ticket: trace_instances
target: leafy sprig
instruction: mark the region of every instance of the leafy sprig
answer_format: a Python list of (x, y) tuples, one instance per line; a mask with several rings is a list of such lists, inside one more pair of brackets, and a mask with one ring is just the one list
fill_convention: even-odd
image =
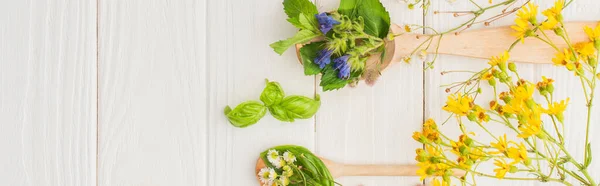
[(281, 54), (288, 48), (296, 44), (306, 45), (300, 49), (300, 55), (304, 68), (305, 75), (322, 75), (320, 85), (324, 91), (334, 90), (345, 87), (349, 83), (358, 82), (363, 74), (367, 59), (374, 55), (379, 56), (384, 53), (385, 45), (385, 40), (389, 33), (391, 23), (389, 15), (379, 0), (341, 0), (338, 10), (319, 14), (313, 4), (308, 0), (285, 0), (283, 4), (288, 17), (288, 21), (300, 30), (294, 37), (270, 44), (276, 53)]
[(261, 94), (260, 99), (263, 103), (256, 101), (247, 101), (240, 104), (233, 109), (228, 106), (225, 108), (224, 112), (230, 123), (235, 127), (244, 128), (252, 125), (258, 122), (266, 113), (268, 109), (272, 116), (281, 121), (288, 122), (293, 122), (297, 119), (307, 119), (312, 117), (318, 110), (320, 106), (320, 98), (317, 94), (314, 99), (303, 96), (292, 95), (290, 96), (285, 96), (285, 94), (279, 83), (266, 81), (266, 86)]

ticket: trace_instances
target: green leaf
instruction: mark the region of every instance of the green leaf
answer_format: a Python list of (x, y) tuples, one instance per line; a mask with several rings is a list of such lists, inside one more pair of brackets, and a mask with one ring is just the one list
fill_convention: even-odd
[(285, 40), (281, 40), (271, 44), (270, 46), (274, 49), (275, 52), (281, 55), (284, 52), (290, 47), (295, 44), (308, 42), (315, 38), (319, 36), (319, 34), (317, 34), (309, 30), (301, 30), (294, 36)]
[(299, 119), (307, 119), (312, 117), (318, 110), (320, 106), (320, 101), (318, 95), (315, 100), (304, 96), (299, 96), (293, 95), (295, 96), (289, 96), (284, 98), (279, 105), (282, 109), (286, 111), (289, 117)]
[(318, 28), (318, 21), (315, 16), (310, 16), (303, 13), (299, 14), (299, 22), (302, 26), (303, 30), (304, 29), (310, 30), (316, 33), (321, 33)]
[(586, 146), (586, 153), (585, 155), (586, 157), (583, 167), (586, 168), (591, 164), (592, 160), (592, 154), (591, 143), (588, 143)]
[(316, 7), (313, 3), (308, 0), (284, 0), (283, 4), (285, 13), (287, 14), (289, 18), (294, 18), (298, 17), (298, 15), (302, 13), (308, 15), (313, 15), (318, 14), (318, 11)]
[(266, 86), (261, 94), (260, 99), (267, 107), (272, 105), (277, 104), (282, 101), (285, 95), (284, 91), (283, 90), (278, 82), (270, 82), (266, 79), (267, 83)]
[(348, 85), (349, 80), (345, 79), (341, 79), (337, 77), (337, 70), (333, 69), (331, 65), (329, 65), (323, 69), (323, 75), (321, 78), (320, 86), (322, 87), (324, 92), (325, 91), (336, 90), (345, 87), (347, 83)]
[(228, 105), (225, 109), (224, 112), (229, 121), (233, 126), (243, 128), (252, 125), (256, 123), (265, 115), (267, 108), (259, 102), (255, 101), (248, 101), (242, 103), (237, 106), (232, 110)]
[(273, 105), (267, 109), (269, 109), (269, 111), (273, 117), (281, 121), (288, 122), (294, 122), (294, 118), (289, 116), (287, 111), (282, 107), (279, 105)]
[(364, 20), (364, 28), (366, 33), (383, 39), (383, 38), (387, 37), (391, 24), (389, 14), (383, 6), (379, 0), (341, 0), (338, 10), (340, 13), (348, 16), (352, 19), (356, 19), (361, 16)]
[(305, 45), (300, 49), (300, 53), (302, 61), (304, 68), (304, 74), (307, 75), (315, 75), (320, 73), (322, 71), (319, 67), (314, 61), (318, 54), (318, 51), (323, 47), (325, 42), (314, 42), (309, 44)]

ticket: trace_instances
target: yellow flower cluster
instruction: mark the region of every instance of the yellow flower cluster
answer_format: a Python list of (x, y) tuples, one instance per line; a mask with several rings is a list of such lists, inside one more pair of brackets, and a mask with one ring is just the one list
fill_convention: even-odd
[(428, 119), (424, 124), (422, 133), (418, 132), (414, 132), (413, 135), (413, 139), (422, 143), (427, 142), (439, 143), (441, 139), (440, 140), (440, 135), (438, 131), (437, 125), (433, 119)]
[[(554, 100), (555, 80), (544, 76), (537, 82), (523, 80), (517, 70), (517, 65), (509, 61), (511, 48), (499, 55), (491, 57), (488, 63), (489, 67), (477, 72), (465, 81), (452, 83), (445, 91), (450, 93), (442, 109), (451, 114), (444, 123), (454, 117), (462, 134), (455, 138), (451, 138), (439, 129), (432, 119), (426, 120), (422, 131), (414, 132), (413, 138), (425, 146), (416, 150), (419, 168), (417, 172), (422, 178), (433, 177), (433, 185), (450, 185), (450, 177), (456, 177), (465, 185), (468, 175), (490, 177), (501, 179), (551, 181), (571, 185), (566, 176), (576, 180), (582, 185), (597, 185), (586, 169), (591, 161), (591, 152), (588, 139), (589, 129), (586, 132), (586, 151), (584, 155), (584, 162), (577, 162), (565, 147), (564, 131), (567, 126), (564, 122), (564, 113), (570, 102), (570, 98)], [(594, 28), (587, 27), (583, 28), (590, 41), (576, 43), (572, 43), (564, 27), (562, 11), (567, 4), (564, 0), (557, 0), (551, 8), (541, 11), (546, 19), (541, 22), (537, 20), (538, 6), (530, 2), (518, 11), (513, 29), (517, 38), (516, 45), (528, 37), (536, 38), (553, 47), (558, 52), (552, 61), (556, 66), (562, 67), (574, 73), (581, 81), (586, 100), (586, 106), (590, 111), (595, 88), (596, 78), (600, 79), (600, 74), (596, 69), (600, 46), (600, 24)], [(486, 81), (493, 90), (493, 100), (489, 101), (489, 107), (480, 105), (475, 99), (482, 94), (488, 93), (486, 89), (481, 89), (482, 81)], [(480, 141), (474, 133), (470, 132), (472, 127), (478, 127), (494, 139), (491, 141)], [(552, 33), (544, 30), (551, 30), (567, 44), (568, 48), (559, 48), (547, 35)], [(493, 173), (488, 174), (477, 170), (480, 164), (494, 164)], [(490, 130), (490, 126), (506, 127), (507, 133), (494, 134), (499, 130)], [(525, 178), (505, 176), (516, 172), (523, 172), (527, 174), (513, 174), (531, 176)], [(459, 169), (466, 172), (459, 177), (452, 174)], [(469, 121), (476, 124), (470, 126), (465, 123)], [(589, 128), (589, 117), (587, 127)]]

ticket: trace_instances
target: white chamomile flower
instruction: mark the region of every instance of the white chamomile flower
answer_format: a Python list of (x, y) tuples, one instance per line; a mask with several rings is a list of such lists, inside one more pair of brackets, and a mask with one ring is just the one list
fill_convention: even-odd
[(287, 151), (283, 154), (283, 158), (286, 162), (290, 163), (290, 164), (295, 162), (296, 161), (296, 157), (293, 155), (294, 154), (288, 151)]
[(262, 182), (260, 183), (265, 183), (265, 184), (269, 183), (271, 179), (270, 171), (269, 169), (271, 168), (264, 167), (266, 168), (262, 168), (259, 172), (258, 174), (259, 180)]
[(277, 164), (279, 164), (280, 159), (279, 152), (277, 150), (271, 149), (267, 152), (267, 158), (270, 163), (274, 165)]
[(290, 181), (288, 177), (284, 176), (280, 176), (279, 181), (281, 185), (285, 186), (289, 185)]
[(269, 180), (270, 182), (274, 181), (277, 177), (278, 175), (274, 169), (273, 168), (269, 168)]

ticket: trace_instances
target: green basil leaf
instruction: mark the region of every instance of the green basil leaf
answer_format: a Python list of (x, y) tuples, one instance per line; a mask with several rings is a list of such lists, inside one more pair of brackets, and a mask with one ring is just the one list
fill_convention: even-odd
[(352, 19), (356, 19), (361, 16), (364, 20), (364, 28), (366, 33), (370, 35), (378, 37), (382, 39), (386, 37), (389, 31), (391, 23), (389, 14), (379, 0), (341, 0), (338, 10), (339, 13), (349, 16)]
[(224, 112), (229, 121), (233, 126), (243, 128), (252, 125), (256, 123), (265, 115), (267, 108), (259, 102), (255, 101), (246, 101), (237, 106), (232, 110), (228, 105), (225, 109)]
[(285, 95), (284, 91), (283, 90), (278, 82), (270, 82), (267, 80), (266, 86), (261, 94), (260, 99), (267, 107), (273, 105), (273, 104), (277, 104), (282, 101)]
[(271, 44), (270, 47), (272, 47), (276, 53), (280, 54), (280, 55), (284, 53), (288, 48), (295, 44), (308, 42), (315, 38), (319, 36), (319, 34), (309, 30), (301, 30), (294, 36), (285, 40), (281, 40)]
[(321, 70), (317, 64), (314, 61), (318, 54), (318, 51), (324, 46), (325, 42), (321, 41), (323, 42), (315, 42), (305, 45), (301, 48), (300, 49), (300, 54), (304, 68), (304, 74), (307, 75), (314, 75), (318, 74), (322, 71)]
[(294, 122), (294, 118), (290, 117), (288, 114), (287, 110), (286, 110), (282, 107), (279, 105), (273, 105), (268, 108), (269, 110), (269, 111), (273, 117), (281, 121), (288, 122)]
[(318, 11), (316, 7), (313, 3), (308, 0), (285, 0), (283, 1), (284, 9), (285, 13), (287, 14), (289, 18), (296, 18), (301, 13), (303, 13), (307, 15), (313, 15), (318, 14)]
[(299, 119), (307, 119), (312, 117), (318, 110), (320, 106), (320, 99), (318, 95), (313, 99), (303, 96), (289, 96), (284, 98), (279, 105), (283, 109), (286, 111), (289, 117)]
[(323, 91), (337, 90), (338, 89), (345, 87), (350, 81), (346, 79), (341, 79), (337, 77), (338, 70), (333, 69), (331, 65), (329, 65), (323, 69), (323, 76), (322, 74), (320, 85), (323, 89)]

